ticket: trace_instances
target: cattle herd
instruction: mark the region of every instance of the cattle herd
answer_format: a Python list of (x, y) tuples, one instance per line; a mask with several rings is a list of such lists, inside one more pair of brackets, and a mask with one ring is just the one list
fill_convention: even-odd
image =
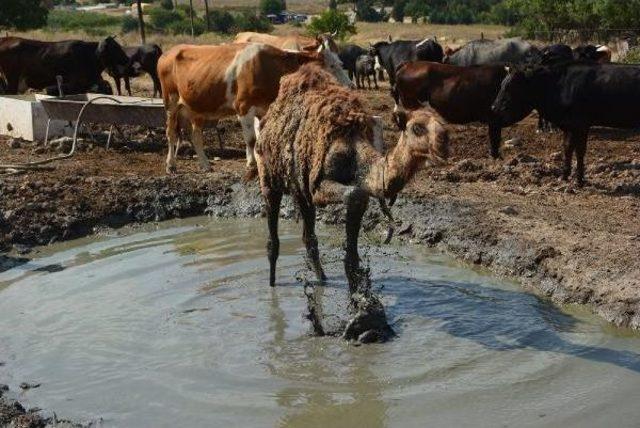
[[(455, 49), (443, 48), (436, 39), (381, 41), (364, 48), (356, 45), (337, 46), (331, 33), (312, 38), (301, 36), (281, 37), (256, 33), (240, 33), (232, 43), (205, 46), (180, 44), (163, 53), (157, 44), (122, 48), (112, 36), (99, 43), (79, 41), (44, 42), (13, 37), (0, 38), (0, 91), (16, 95), (32, 88), (54, 94), (69, 94), (93, 91), (111, 93), (111, 86), (102, 78), (104, 71), (114, 79), (120, 95), (122, 77), (130, 95), (129, 78), (147, 72), (154, 82), (154, 93), (162, 94), (167, 116), (167, 173), (175, 172), (179, 129), (186, 126), (192, 129), (192, 142), (203, 170), (211, 168), (203, 149), (202, 125), (232, 116), (238, 117), (246, 146), (247, 180), (259, 175), (262, 192), (269, 212), (271, 284), (275, 282), (275, 262), (278, 254), (277, 215), (282, 193), (291, 193), (305, 221), (304, 238), (311, 264), (321, 280), (324, 275), (317, 256), (317, 243), (314, 230), (315, 207), (344, 201), (347, 208), (347, 257), (345, 264), (350, 281), (357, 266), (357, 239), (361, 218), (370, 196), (377, 198), (384, 213), (390, 215), (385, 201), (392, 200), (425, 160), (438, 161), (446, 155), (448, 139), (445, 123), (464, 124), (477, 121), (488, 125), (489, 155), (500, 158), (501, 129), (524, 119), (534, 110), (538, 111), (540, 128), (556, 127), (564, 133), (564, 180), (571, 176), (573, 154), (577, 154), (576, 183), (581, 186), (584, 181), (584, 160), (590, 127), (634, 128), (640, 126), (640, 65), (611, 64), (611, 51), (605, 46), (586, 45), (574, 49), (563, 44), (539, 48), (521, 39), (475, 40)], [(383, 78), (387, 74), (395, 104), (394, 118), (401, 132), (400, 140), (388, 155), (380, 156), (379, 119), (366, 112), (354, 90)]]

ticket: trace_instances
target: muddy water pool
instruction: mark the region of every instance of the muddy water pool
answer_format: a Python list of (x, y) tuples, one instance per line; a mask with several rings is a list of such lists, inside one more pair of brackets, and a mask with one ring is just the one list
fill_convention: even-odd
[[(74, 241), (41, 249), (32, 259), (0, 273), (0, 363), (0, 381), (17, 390), (21, 382), (41, 383), (41, 387), (23, 392), (19, 398), (28, 405), (51, 409), (61, 416), (82, 421), (102, 420), (102, 426), (375, 427), (495, 427), (499, 426), (638, 427), (640, 413), (640, 335), (610, 327), (581, 309), (559, 308), (524, 291), (518, 285), (469, 268), (431, 250), (399, 243), (366, 252), (373, 280), (383, 297), (388, 317), (399, 337), (386, 344), (354, 346), (339, 339), (311, 337), (301, 277), (307, 277), (298, 223), (282, 222), (278, 288), (269, 289), (265, 248), (266, 226), (262, 220), (212, 220), (200, 218)], [(329, 277), (327, 299), (346, 295), (340, 248), (341, 229), (321, 228), (321, 249)]]

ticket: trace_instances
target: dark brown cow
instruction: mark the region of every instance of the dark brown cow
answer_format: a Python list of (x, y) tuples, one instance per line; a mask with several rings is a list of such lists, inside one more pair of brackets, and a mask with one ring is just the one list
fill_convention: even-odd
[(56, 42), (46, 42), (15, 37), (2, 37), (0, 41), (0, 74), (6, 78), (6, 94), (18, 94), (23, 93), (28, 89), (40, 90), (57, 85), (57, 76), (61, 76), (68, 92), (78, 93), (90, 91), (104, 84), (100, 74), (106, 68), (122, 68), (127, 66), (129, 60), (121, 47), (113, 37), (108, 37), (101, 42), (87, 42), (76, 40)]
[(490, 153), (494, 158), (498, 158), (502, 127), (506, 125), (491, 111), (491, 106), (499, 91), (501, 83), (507, 73), (504, 66), (475, 66), (465, 67), (421, 61), (407, 63), (398, 70), (396, 84), (392, 91), (397, 104), (407, 109), (416, 110), (428, 105), (433, 108), (449, 123), (462, 124), (473, 122), (481, 122), (489, 125)]

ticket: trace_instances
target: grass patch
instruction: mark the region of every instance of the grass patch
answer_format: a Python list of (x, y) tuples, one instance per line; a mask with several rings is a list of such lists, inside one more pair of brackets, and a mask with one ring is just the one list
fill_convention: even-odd
[(49, 14), (46, 29), (50, 31), (84, 31), (88, 33), (105, 31), (105, 33), (114, 28), (120, 28), (122, 24), (122, 18), (115, 16), (99, 13), (58, 10), (52, 10)]

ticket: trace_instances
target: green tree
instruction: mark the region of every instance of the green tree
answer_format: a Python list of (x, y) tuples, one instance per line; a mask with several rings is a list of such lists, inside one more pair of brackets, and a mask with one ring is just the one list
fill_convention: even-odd
[(367, 22), (378, 22), (386, 20), (387, 18), (384, 13), (378, 12), (374, 7), (374, 0), (356, 0), (355, 4), (356, 16), (357, 20)]
[(0, 7), (0, 28), (14, 28), (18, 30), (25, 30), (43, 27), (47, 23), (48, 9), (43, 7), (40, 0), (2, 0), (2, 4)]
[(396, 22), (403, 22), (405, 14), (406, 0), (395, 0), (393, 4), (393, 7), (391, 15)]
[(160, 6), (165, 9), (168, 10), (172, 10), (174, 9), (174, 5), (173, 0), (163, 0), (160, 2)]
[(282, 0), (260, 0), (260, 9), (261, 13), (265, 15), (270, 14), (277, 14), (281, 12), (286, 9), (286, 2)]
[(320, 16), (314, 17), (307, 27), (309, 33), (315, 36), (322, 33), (330, 33), (337, 32), (337, 39), (344, 40), (349, 35), (356, 34), (356, 29), (354, 25), (349, 22), (348, 16), (335, 10), (329, 9), (322, 13)]

